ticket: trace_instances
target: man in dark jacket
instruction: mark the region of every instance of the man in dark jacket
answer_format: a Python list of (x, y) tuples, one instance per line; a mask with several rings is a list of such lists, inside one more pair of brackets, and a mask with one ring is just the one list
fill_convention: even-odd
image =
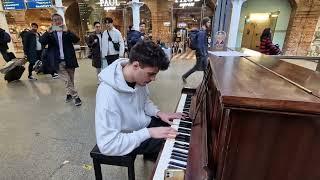
[(82, 102), (78, 95), (74, 85), (74, 80), (75, 68), (79, 67), (76, 57), (74, 48), (72, 43), (77, 43), (80, 39), (75, 34), (68, 30), (65, 24), (63, 24), (63, 19), (61, 15), (57, 14), (52, 14), (52, 25), (46, 33), (40, 38), (40, 42), (44, 45), (48, 45), (47, 54), (48, 61), (52, 62), (53, 66), (58, 70), (58, 73), (61, 79), (64, 80), (66, 87), (66, 102), (70, 102), (73, 98), (76, 106), (80, 106)]
[(207, 68), (208, 62), (208, 44), (207, 31), (209, 30), (211, 22), (210, 19), (211, 18), (205, 17), (201, 22), (202, 27), (200, 31), (197, 34), (197, 39), (196, 58), (196, 64), (188, 71), (184, 74), (182, 75), (182, 79), (185, 84), (186, 82), (187, 77), (196, 71), (203, 71)]
[(25, 33), (24, 36), (23, 46), (25, 57), (26, 55), (27, 59), (29, 62), (28, 73), (29, 71), (28, 78), (30, 80), (37, 80), (36, 78), (32, 76), (33, 66), (35, 65), (36, 61), (41, 59), (42, 46), (40, 42), (39, 43), (40, 34), (37, 32), (38, 26), (36, 23), (32, 23), (31, 25), (31, 29), (30, 31)]
[(10, 57), (8, 55), (8, 51), (6, 51), (10, 48), (8, 48), (8, 44), (11, 40), (11, 39), (10, 35), (6, 32), (5, 31), (4, 29), (0, 28), (0, 53), (2, 54), (3, 58), (6, 62), (10, 61)]
[(87, 44), (90, 49), (90, 57), (88, 57), (92, 59), (92, 66), (96, 68), (97, 74), (99, 74), (101, 70), (101, 62), (102, 64), (101, 55), (101, 41), (102, 37), (101, 26), (100, 22), (94, 22), (94, 26), (95, 30), (88, 38), (87, 40)]
[(143, 39), (140, 37), (144, 35), (139, 31), (135, 30), (134, 30), (132, 26), (130, 26), (129, 29), (130, 29), (127, 34), (127, 38), (128, 52), (130, 53), (131, 48), (139, 41)]

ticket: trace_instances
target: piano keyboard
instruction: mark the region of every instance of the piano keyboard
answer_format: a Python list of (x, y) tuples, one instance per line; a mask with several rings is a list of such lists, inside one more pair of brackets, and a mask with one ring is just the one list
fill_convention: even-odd
[[(174, 119), (171, 127), (177, 130), (178, 134), (175, 139), (167, 139), (165, 143), (159, 160), (157, 166), (153, 179), (154, 180), (164, 180), (164, 171), (169, 168), (176, 169), (181, 169), (185, 170), (187, 166), (189, 144), (191, 133), (192, 121), (188, 118), (183, 120), (179, 119)], [(186, 94), (182, 94), (177, 108), (176, 112), (183, 112), (189, 114), (191, 103), (191, 95)]]

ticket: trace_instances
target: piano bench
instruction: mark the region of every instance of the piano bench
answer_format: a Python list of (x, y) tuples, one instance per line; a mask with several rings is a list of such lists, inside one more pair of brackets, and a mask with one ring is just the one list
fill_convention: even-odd
[(93, 163), (94, 167), (95, 175), (96, 180), (102, 180), (101, 165), (102, 164), (118, 166), (127, 167), (128, 169), (128, 180), (135, 180), (134, 163), (136, 156), (125, 155), (123, 156), (107, 156), (102, 154), (99, 149), (97, 145), (96, 144), (90, 153), (91, 158), (93, 159)]

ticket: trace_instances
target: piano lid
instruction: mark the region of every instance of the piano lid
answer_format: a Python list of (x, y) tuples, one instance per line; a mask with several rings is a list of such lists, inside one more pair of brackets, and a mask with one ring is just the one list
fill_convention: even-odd
[(213, 55), (209, 55), (209, 60), (212, 71), (212, 75), (215, 83), (221, 95), (222, 103), (227, 106), (252, 108), (257, 109), (266, 109), (295, 112), (302, 112), (320, 114), (320, 99), (310, 94), (282, 78), (261, 67), (247, 59), (242, 57), (217, 57)]
[(320, 73), (311, 70), (282, 60), (275, 57), (267, 56), (266, 56), (259, 57), (247, 57), (247, 59), (252, 60), (252, 61), (261, 65), (277, 73), (306, 88), (310, 90), (315, 96), (320, 97)]

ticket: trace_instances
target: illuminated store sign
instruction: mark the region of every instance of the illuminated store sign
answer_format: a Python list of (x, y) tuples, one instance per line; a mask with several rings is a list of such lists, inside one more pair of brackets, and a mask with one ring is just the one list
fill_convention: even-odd
[(26, 1), (27, 7), (28, 9), (43, 8), (47, 8), (52, 7), (52, 3), (51, 0), (28, 0)]
[(175, 3), (177, 3), (179, 7), (185, 8), (186, 7), (193, 7), (195, 4), (195, 2), (200, 2), (200, 0), (175, 0)]
[(24, 0), (3, 0), (3, 9), (6, 10), (24, 10), (26, 8), (25, 5)]
[(100, 0), (100, 6), (105, 8), (103, 9), (106, 10), (115, 10), (118, 5), (119, 7), (120, 3), (117, 1), (119, 0)]

